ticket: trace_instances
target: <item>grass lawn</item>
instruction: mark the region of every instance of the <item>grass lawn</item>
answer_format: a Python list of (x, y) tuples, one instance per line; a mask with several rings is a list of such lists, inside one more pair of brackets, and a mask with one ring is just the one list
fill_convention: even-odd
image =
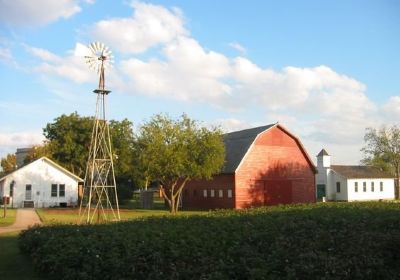
[(14, 233), (0, 234), (0, 279), (4, 279), (11, 280), (16, 279), (20, 280), (27, 279), (43, 279), (43, 277), (36, 276), (33, 270), (33, 267), (30, 261), (29, 257), (22, 255), (18, 247), (18, 236), (19, 232), (12, 232)]
[[(61, 209), (63, 208), (55, 209), (51, 209), (38, 209), (36, 210), (40, 218), (45, 225), (58, 224), (75, 224), (79, 222), (79, 209)], [(120, 209), (121, 220), (130, 220), (135, 219), (152, 216), (157, 216), (170, 215), (169, 211), (165, 210), (158, 210), (136, 209)], [(179, 211), (177, 215), (203, 215), (209, 212), (206, 211)], [(108, 219), (111, 220), (111, 214)], [(96, 216), (94, 220), (96, 223)]]
[(16, 209), (7, 209), (6, 211), (6, 215), (5, 219), (3, 216), (4, 210), (2, 207), (0, 210), (0, 227), (8, 226), (13, 224), (15, 222), (16, 216)]

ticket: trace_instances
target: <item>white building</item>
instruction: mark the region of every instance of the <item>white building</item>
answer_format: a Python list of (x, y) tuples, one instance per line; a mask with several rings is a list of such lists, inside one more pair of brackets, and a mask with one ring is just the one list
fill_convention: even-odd
[(49, 159), (45, 157), (43, 157), (28, 164), (1, 178), (0, 179), (0, 197), (9, 197), (9, 201), (8, 206), (13, 208), (28, 207), (40, 208), (58, 206), (77, 206), (78, 202), (78, 184), (83, 185), (83, 180)]
[(318, 172), (316, 176), (317, 192), (317, 199), (322, 200), (324, 196), (329, 201), (359, 201), (387, 199), (395, 199), (394, 184), (394, 177), (387, 173), (382, 171), (378, 168), (367, 166), (331, 165), (331, 157), (323, 148), (317, 156), (317, 168)]

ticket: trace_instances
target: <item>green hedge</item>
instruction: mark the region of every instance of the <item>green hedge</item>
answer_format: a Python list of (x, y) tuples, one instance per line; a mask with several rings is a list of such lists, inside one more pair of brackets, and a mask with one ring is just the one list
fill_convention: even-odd
[(29, 254), (37, 270), (43, 274), (55, 279), (392, 279), (400, 277), (400, 204), (392, 203), (329, 203), (325, 204), (284, 206), (234, 211), (217, 211), (204, 216), (149, 218), (135, 221), (102, 225), (78, 226), (65, 225), (33, 228), (23, 232), (20, 237), (20, 246), (23, 252)]

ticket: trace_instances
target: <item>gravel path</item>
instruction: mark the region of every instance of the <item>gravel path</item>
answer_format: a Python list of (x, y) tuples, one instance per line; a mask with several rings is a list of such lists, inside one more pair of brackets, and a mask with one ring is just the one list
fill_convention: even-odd
[(5, 227), (0, 227), (0, 234), (5, 233), (26, 229), (30, 226), (32, 226), (36, 224), (42, 224), (35, 210), (31, 208), (22, 208), (17, 210), (16, 220), (15, 223), (9, 226)]

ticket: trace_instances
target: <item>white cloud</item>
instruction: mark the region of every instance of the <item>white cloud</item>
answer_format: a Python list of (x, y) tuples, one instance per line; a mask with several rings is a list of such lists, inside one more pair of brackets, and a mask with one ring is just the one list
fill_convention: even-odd
[(240, 44), (236, 42), (233, 42), (229, 43), (229, 46), (233, 48), (234, 49), (235, 49), (241, 53), (241, 55), (245, 55), (247, 52), (246, 48), (244, 47)]
[(38, 26), (53, 22), (61, 18), (68, 18), (81, 11), (80, 7), (77, 0), (37, 0), (33, 1), (19, 0), (0, 0), (0, 21), (11, 25), (24, 26), (28, 26), (33, 25)]
[(140, 53), (145, 51), (149, 48), (156, 45), (168, 43), (179, 36), (188, 34), (188, 32), (184, 27), (184, 22), (182, 14), (180, 10), (176, 8), (168, 9), (161, 6), (135, 1), (131, 5), (134, 9), (134, 13), (132, 17), (128, 18), (116, 18), (97, 22), (90, 30), (91, 36), (107, 44), (113, 48), (124, 53)]
[(13, 57), (10, 49), (6, 48), (4, 48), (0, 47), (0, 60), (5, 62), (9, 62), (9, 61), (13, 60)]
[(392, 124), (396, 124), (399, 125), (400, 119), (400, 96), (393, 96), (389, 98), (389, 100), (384, 105), (382, 109), (387, 122)]
[(74, 55), (77, 53), (81, 54), (82, 44), (77, 43), (74, 50), (70, 50), (66, 56), (62, 57), (55, 54), (49, 51), (44, 49), (27, 46), (26, 47), (29, 53), (36, 57), (40, 59), (39, 64), (33, 68), (34, 71), (42, 74), (46, 74), (55, 75), (61, 77), (66, 78), (73, 81), (77, 83), (82, 83), (90, 81), (95, 81), (96, 75), (93, 71), (91, 71), (85, 63), (83, 56)]
[(1, 158), (5, 156), (9, 153), (15, 153), (17, 148), (30, 147), (34, 145), (40, 144), (44, 142), (44, 137), (41, 132), (37, 131), (26, 131), (24, 132), (0, 133), (0, 156)]

